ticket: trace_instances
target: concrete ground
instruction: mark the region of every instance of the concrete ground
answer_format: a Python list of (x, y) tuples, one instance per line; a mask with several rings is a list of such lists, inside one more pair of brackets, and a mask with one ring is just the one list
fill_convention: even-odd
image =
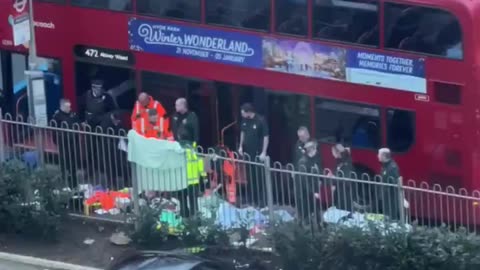
[(0, 270), (55, 270), (53, 269), (49, 269), (41, 267), (37, 267), (19, 263), (14, 262), (5, 260), (0, 260)]

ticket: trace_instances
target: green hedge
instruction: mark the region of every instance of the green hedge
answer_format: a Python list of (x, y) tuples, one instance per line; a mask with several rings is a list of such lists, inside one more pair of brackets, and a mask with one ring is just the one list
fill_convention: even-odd
[(59, 170), (53, 169), (40, 169), (32, 170), (28, 168), (21, 161), (13, 160), (0, 164), (0, 233), (11, 233), (27, 235), (30, 237), (38, 237), (48, 239), (55, 239), (60, 228), (62, 222), (67, 212), (67, 204), (70, 197), (70, 192), (62, 191), (64, 184)]
[[(303, 227), (295, 223), (278, 225), (268, 230), (270, 244), (275, 252), (265, 257), (265, 253), (255, 252), (244, 248), (236, 249), (231, 247), (229, 239), (235, 239), (245, 240), (249, 231), (245, 229), (224, 231), (214, 224), (213, 220), (196, 218), (184, 220), (185, 225), (183, 233), (174, 238), (168, 236), (168, 231), (157, 229), (159, 212), (145, 207), (142, 212), (139, 229), (133, 235), (133, 240), (143, 248), (171, 248), (203, 246), (209, 248), (199, 252), (208, 255), (217, 254), (215, 250), (226, 250), (228, 255), (222, 254), (220, 257), (240, 259), (248, 258), (253, 261), (260, 259), (269, 266), (257, 269), (312, 270), (480, 270), (480, 237), (474, 234), (469, 234), (463, 229), (453, 232), (446, 227), (430, 228), (410, 226), (408, 230), (386, 225), (383, 229), (371, 224), (366, 228), (354, 227), (348, 227), (344, 225), (329, 225), (314, 230), (310, 227)], [(236, 233), (236, 237), (231, 236)]]
[(474, 270), (480, 269), (480, 239), (477, 235), (469, 234), (464, 230), (453, 232), (444, 227), (432, 229), (416, 227), (411, 231), (389, 228), (381, 230), (371, 225), (367, 230), (356, 227), (334, 226), (329, 226), (313, 233), (307, 228), (302, 228), (295, 225), (279, 227), (273, 234), (272, 239), (283, 269), (324, 270), (332, 270), (336, 269), (347, 270)]

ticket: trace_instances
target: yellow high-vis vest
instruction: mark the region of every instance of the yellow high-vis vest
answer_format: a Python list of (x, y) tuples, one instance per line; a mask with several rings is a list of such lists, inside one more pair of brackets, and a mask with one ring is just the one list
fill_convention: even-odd
[(185, 148), (187, 163), (187, 177), (188, 185), (196, 185), (200, 183), (200, 177), (202, 176), (206, 176), (206, 174), (204, 168), (204, 162), (202, 158), (198, 158), (198, 157), (194, 150), (193, 150), (189, 148)]

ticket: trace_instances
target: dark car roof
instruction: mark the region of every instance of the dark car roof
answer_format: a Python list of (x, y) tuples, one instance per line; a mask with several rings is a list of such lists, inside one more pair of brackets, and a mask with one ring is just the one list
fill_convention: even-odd
[(224, 270), (235, 269), (233, 265), (228, 265), (223, 262), (223, 263), (188, 254), (151, 251), (146, 251), (142, 252), (137, 252), (131, 253), (125, 256), (121, 256), (123, 259), (117, 262), (108, 268), (108, 270), (189, 270), (201, 266), (205, 266), (205, 269), (220, 269)]

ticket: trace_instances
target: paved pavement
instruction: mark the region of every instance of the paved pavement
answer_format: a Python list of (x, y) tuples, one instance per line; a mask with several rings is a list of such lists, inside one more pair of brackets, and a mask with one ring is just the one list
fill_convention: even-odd
[(47, 269), (45, 268), (32, 266), (18, 263), (4, 260), (0, 260), (0, 270), (55, 270), (53, 269)]

